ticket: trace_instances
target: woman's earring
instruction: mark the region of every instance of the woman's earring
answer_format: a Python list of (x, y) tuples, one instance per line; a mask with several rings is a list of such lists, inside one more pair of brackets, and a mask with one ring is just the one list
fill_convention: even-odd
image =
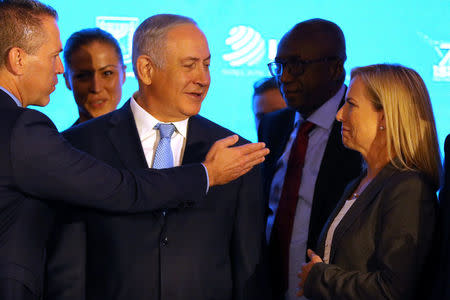
[(379, 129), (382, 131), (385, 129), (384, 126), (379, 126)]

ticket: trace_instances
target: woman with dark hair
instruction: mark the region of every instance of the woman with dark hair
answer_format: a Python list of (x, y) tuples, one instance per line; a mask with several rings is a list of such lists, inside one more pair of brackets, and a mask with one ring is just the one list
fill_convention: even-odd
[(126, 74), (121, 49), (116, 39), (109, 33), (99, 28), (89, 28), (73, 33), (67, 41), (64, 50), (65, 71), (64, 76), (66, 82), (66, 86), (72, 91), (78, 107), (79, 117), (74, 125), (102, 115), (115, 110), (121, 99), (122, 93), (122, 86), (125, 82)]
[(413, 299), (423, 285), (419, 278), (425, 267), (433, 242), (437, 211), (436, 191), (439, 187), (441, 164), (434, 119), (429, 96), (423, 80), (414, 70), (398, 65), (381, 64), (353, 69), (345, 105), (337, 112), (337, 120), (342, 122), (342, 138), (345, 146), (360, 152), (365, 161), (365, 170), (361, 176), (349, 184), (336, 208), (329, 218), (321, 234), (316, 255), (311, 249), (307, 251), (312, 261), (302, 267), (299, 293), (311, 299)]

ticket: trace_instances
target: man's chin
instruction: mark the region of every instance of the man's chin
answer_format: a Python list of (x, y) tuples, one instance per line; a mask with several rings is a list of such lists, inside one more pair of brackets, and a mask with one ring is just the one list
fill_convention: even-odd
[(314, 111), (311, 107), (303, 105), (296, 103), (288, 103), (288, 107), (289, 107), (299, 113), (302, 117), (304, 119), (308, 118)]
[(32, 101), (26, 104), (28, 105), (26, 106), (30, 105), (42, 107), (44, 107), (48, 105), (50, 101), (50, 98), (48, 97), (44, 98), (38, 99)]
[(285, 98), (285, 101), (288, 107), (289, 107), (296, 110), (296, 111), (303, 110), (304, 108), (304, 104), (303, 106), (297, 98)]

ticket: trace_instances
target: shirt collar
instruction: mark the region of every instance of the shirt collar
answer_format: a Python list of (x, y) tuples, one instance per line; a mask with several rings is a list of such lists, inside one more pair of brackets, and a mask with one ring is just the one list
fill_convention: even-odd
[[(138, 104), (133, 95), (130, 101), (130, 105), (136, 124), (137, 129), (140, 137), (143, 139), (147, 137), (153, 133), (154, 128), (157, 123), (165, 123), (158, 120), (145, 110)], [(176, 132), (180, 134), (186, 139), (187, 133), (187, 127), (189, 118), (181, 121), (174, 122), (170, 122), (176, 127)]]
[[(344, 95), (345, 91), (345, 85), (342, 86), (337, 93), (323, 104), (312, 114), (306, 120), (313, 123), (317, 126), (327, 130), (331, 130), (331, 128), (334, 122), (339, 105)], [(296, 112), (295, 119), (295, 126), (297, 126), (305, 120), (302, 117), (299, 112)]]
[(0, 86), (0, 89), (9, 95), (19, 107), (23, 107), (21, 102), (10, 92), (6, 89), (4, 87)]

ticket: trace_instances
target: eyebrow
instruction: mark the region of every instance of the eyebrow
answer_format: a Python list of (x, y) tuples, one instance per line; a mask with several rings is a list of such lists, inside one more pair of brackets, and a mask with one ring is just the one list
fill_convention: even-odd
[(182, 61), (197, 61), (201, 60), (206, 61), (204, 60), (209, 60), (211, 59), (211, 55), (210, 54), (207, 58), (203, 59), (201, 59), (197, 57), (191, 57), (191, 56), (183, 58)]
[(118, 69), (119, 68), (118, 65), (113, 64), (109, 64), (104, 66), (98, 69), (101, 70), (111, 67)]
[[(93, 70), (92, 68), (81, 68), (77, 70), (72, 70), (74, 69), (73, 65), (71, 70), (78, 73), (87, 72), (94, 72), (97, 70)], [(98, 71), (101, 71), (106, 70), (106, 69), (111, 67), (117, 70), (118, 70), (121, 68), (116, 65), (111, 64), (104, 66), (98, 69)]]

